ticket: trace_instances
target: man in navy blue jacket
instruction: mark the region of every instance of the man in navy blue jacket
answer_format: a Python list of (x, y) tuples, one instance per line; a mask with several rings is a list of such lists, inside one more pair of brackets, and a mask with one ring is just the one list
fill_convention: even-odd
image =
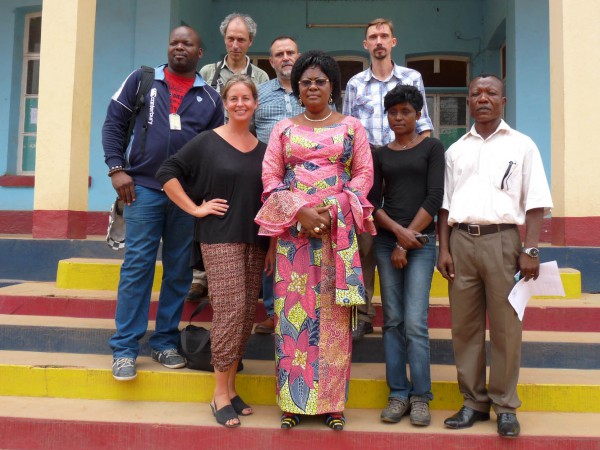
[(135, 105), (142, 74), (140, 69), (132, 72), (114, 95), (109, 105), (102, 133), (105, 159), (113, 187), (125, 204), (124, 213), (126, 224), (126, 248), (124, 262), (121, 269), (115, 320), (117, 331), (108, 341), (113, 351), (113, 377), (118, 380), (132, 380), (137, 374), (135, 365), (139, 350), (139, 341), (147, 331), (149, 307), (158, 249), (162, 238), (162, 253), (163, 275), (154, 332), (150, 338), (151, 358), (169, 368), (185, 367), (185, 360), (176, 351), (179, 336), (178, 327), (185, 297), (191, 282), (190, 253), (193, 235), (194, 219), (170, 201), (155, 178), (155, 174), (163, 162), (199, 133), (220, 126), (224, 120), (223, 105), (220, 97), (195, 70), (202, 53), (200, 37), (191, 27), (183, 26), (174, 29), (170, 34), (168, 50), (168, 64), (156, 67), (154, 83), (145, 97), (145, 105), (137, 116), (131, 143), (125, 143), (128, 123)]

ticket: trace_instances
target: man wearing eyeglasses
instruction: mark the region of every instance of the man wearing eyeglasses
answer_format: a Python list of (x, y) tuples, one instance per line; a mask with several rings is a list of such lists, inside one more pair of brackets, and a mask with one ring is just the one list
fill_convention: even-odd
[[(515, 411), (522, 404), (516, 391), (521, 359), (522, 324), (507, 298), (515, 283), (516, 272), (527, 281), (536, 279), (539, 274), (538, 244), (544, 214), (552, 207), (552, 201), (540, 154), (535, 144), (530, 138), (508, 126), (501, 118), (506, 100), (502, 81), (493, 74), (482, 74), (470, 82), (468, 99), (469, 111), (475, 123), (469, 131), (447, 150), (444, 197), (442, 207), (438, 214), (439, 249), (438, 270), (448, 280), (452, 327), (452, 338), (460, 391), (464, 398), (463, 407), (444, 422), (447, 428), (458, 429), (471, 427), (475, 422), (490, 420), (490, 406), (496, 411), (498, 435), (505, 437), (517, 437), (521, 430)], [(489, 384), (486, 388), (486, 315), (489, 321), (490, 347)], [(517, 225), (526, 225), (524, 246)]]
[[(417, 87), (425, 99), (425, 93), (421, 74), (417, 71), (397, 65), (392, 61), (391, 53), (397, 42), (394, 34), (392, 21), (380, 18), (372, 21), (367, 25), (363, 47), (369, 52), (371, 60), (370, 67), (351, 78), (347, 84), (343, 105), (343, 114), (353, 116), (359, 119), (366, 130), (372, 148), (388, 144), (394, 140), (394, 134), (389, 125), (384, 109), (383, 100), (386, 94), (398, 84), (411, 85)], [(353, 332), (353, 340), (358, 341), (365, 335), (373, 332), (372, 320), (375, 314), (375, 310), (371, 303), (374, 289), (375, 267), (375, 260), (373, 246), (373, 237), (366, 232), (358, 236), (359, 250), (367, 296), (367, 304), (358, 307), (358, 327)], [(417, 133), (429, 136), (433, 126), (428, 114), (426, 102), (421, 111), (421, 117), (417, 122)]]

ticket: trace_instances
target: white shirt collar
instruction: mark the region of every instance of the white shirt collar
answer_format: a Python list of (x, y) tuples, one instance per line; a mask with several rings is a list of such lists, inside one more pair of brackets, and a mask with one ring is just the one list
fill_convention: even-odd
[[(501, 121), (496, 129), (488, 138), (488, 139), (495, 135), (496, 134), (502, 131), (510, 131), (512, 130), (510, 126), (502, 119), (501, 120)], [(477, 131), (475, 127), (475, 124), (473, 124), (470, 129), (461, 139), (464, 139), (470, 136), (478, 137), (482, 139), (484, 139), (482, 137)]]

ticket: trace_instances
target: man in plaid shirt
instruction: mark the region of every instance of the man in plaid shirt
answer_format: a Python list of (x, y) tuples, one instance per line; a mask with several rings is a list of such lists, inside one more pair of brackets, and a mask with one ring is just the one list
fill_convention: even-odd
[[(372, 148), (388, 144), (394, 140), (394, 135), (389, 126), (383, 103), (385, 95), (398, 84), (411, 85), (417, 87), (423, 96), (424, 102), (420, 118), (417, 122), (417, 133), (429, 136), (433, 126), (428, 114), (425, 93), (421, 74), (417, 71), (394, 64), (391, 58), (391, 52), (398, 42), (394, 36), (392, 21), (380, 18), (372, 21), (366, 26), (366, 36), (362, 46), (370, 52), (371, 62), (370, 67), (351, 78), (347, 84), (343, 105), (343, 114), (353, 116), (359, 119), (366, 130)], [(372, 320), (376, 312), (371, 304), (374, 287), (375, 259), (372, 247), (373, 238), (369, 233), (359, 235), (358, 243), (367, 297), (367, 304), (358, 308), (358, 327), (353, 332), (353, 339), (358, 342), (365, 334), (373, 333)]]

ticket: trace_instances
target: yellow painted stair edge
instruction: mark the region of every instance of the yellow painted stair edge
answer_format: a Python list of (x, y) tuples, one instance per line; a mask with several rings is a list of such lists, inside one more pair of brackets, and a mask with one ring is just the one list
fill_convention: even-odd
[[(214, 375), (209, 373), (189, 372), (139, 371), (136, 380), (124, 382), (114, 381), (110, 370), (72, 367), (7, 365), (0, 365), (0, 396), (48, 397), (138, 401), (209, 402), (214, 388)], [(599, 385), (520, 384), (517, 389), (522, 402), (521, 411), (600, 413), (600, 379)], [(381, 409), (386, 406), (388, 390), (385, 380), (361, 379), (351, 379), (347, 408), (368, 408)], [(240, 374), (237, 378), (238, 393), (250, 404), (275, 405), (275, 377), (266, 375), (246, 375)], [(430, 405), (433, 410), (457, 410), (463, 403), (456, 382), (444, 381), (434, 382), (432, 388), (434, 399)]]
[[(68, 259), (59, 261), (57, 275), (57, 287), (64, 289), (103, 290), (117, 290), (119, 278), (119, 273), (122, 260), (92, 259)], [(567, 299), (577, 299), (581, 297), (581, 274), (579, 270), (568, 268), (560, 268), (561, 278)], [(430, 293), (430, 297), (448, 297), (448, 283), (436, 269), (434, 273)], [(162, 264), (159, 260), (156, 266), (152, 291), (159, 291), (162, 277)], [(378, 274), (376, 272), (375, 289), (375, 295), (380, 297), (379, 280)], [(535, 297), (539, 298), (564, 298), (562, 297)]]
[[(74, 259), (59, 260), (58, 266), (56, 283), (58, 288), (65, 289), (96, 290), (103, 290), (116, 291), (118, 287), (122, 260), (92, 259)], [(162, 262), (156, 261), (152, 290), (157, 293), (160, 289), (163, 272)]]

